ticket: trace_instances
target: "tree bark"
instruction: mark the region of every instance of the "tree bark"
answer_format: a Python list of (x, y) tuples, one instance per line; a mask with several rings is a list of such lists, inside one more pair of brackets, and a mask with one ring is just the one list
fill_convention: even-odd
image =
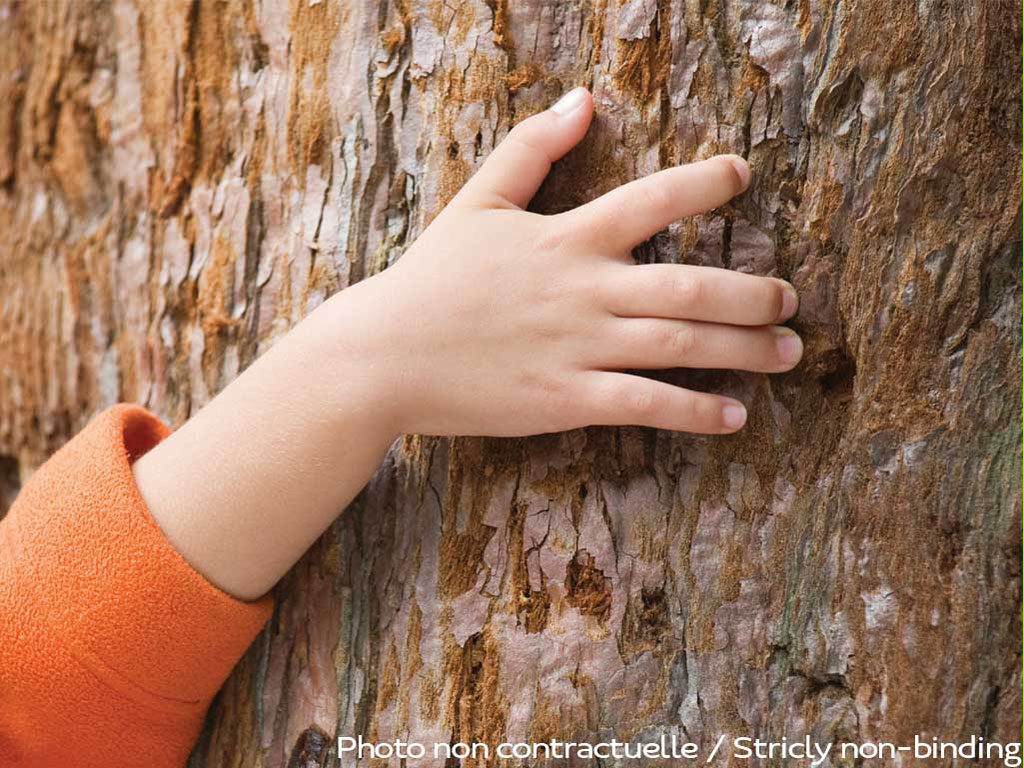
[(524, 440), (403, 438), (366, 490), (277, 589), (278, 611), (215, 702), (191, 765), (284, 768), (332, 765), (337, 735), (430, 742), (679, 737), (711, 746), (719, 734), (912, 743), (913, 736), (1018, 741), (1021, 728), (1021, 85), (1019, 2), (674, 0), (555, 2), (375, 0), (193, 0), (189, 2), (0, 0), (0, 507), (25, 475), (105, 405), (137, 400), (179, 425), (324, 297), (392, 264), (512, 126), (578, 83), (594, 90), (598, 114), (587, 140), (556, 168), (532, 207), (557, 212), (661, 167), (730, 151), (751, 159), (753, 188), (724, 210), (675, 225), (637, 251), (638, 260), (715, 265), (792, 279), (803, 299), (795, 325), (806, 339), (806, 362), (785, 376), (670, 372), (668, 379), (739, 395), (750, 406), (750, 426), (737, 436), (706, 438), (634, 428), (594, 428)]

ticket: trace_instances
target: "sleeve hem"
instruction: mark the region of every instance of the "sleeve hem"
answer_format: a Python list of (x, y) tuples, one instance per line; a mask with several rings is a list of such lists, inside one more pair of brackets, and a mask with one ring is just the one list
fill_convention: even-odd
[(273, 607), (270, 595), (249, 603), (225, 593), (196, 571), (172, 545), (148, 510), (135, 483), (130, 464), (170, 433), (166, 425), (140, 406), (117, 405), (101, 414), (36, 472), (10, 510), (21, 554), (35, 573), (36, 600), (46, 620), (69, 639), (77, 657), (105, 683), (136, 701), (141, 695), (157, 707), (189, 710), (206, 705), (271, 615)]

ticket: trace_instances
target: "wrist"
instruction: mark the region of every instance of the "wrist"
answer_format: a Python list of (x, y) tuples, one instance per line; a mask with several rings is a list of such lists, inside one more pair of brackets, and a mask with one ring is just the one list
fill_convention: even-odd
[(281, 351), (288, 359), (285, 364), (296, 374), (308, 399), (308, 411), (333, 428), (350, 428), (354, 420), (364, 432), (389, 445), (402, 434), (404, 423), (401, 392), (402, 372), (394, 345), (389, 343), (383, 302), (379, 294), (377, 276), (334, 295), (308, 315), (281, 343), (289, 346)]

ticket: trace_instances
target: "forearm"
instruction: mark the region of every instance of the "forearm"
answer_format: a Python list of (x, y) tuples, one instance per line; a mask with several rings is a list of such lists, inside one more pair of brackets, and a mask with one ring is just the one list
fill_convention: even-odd
[(361, 290), (349, 289), (303, 321), (179, 429), (135, 463), (134, 474), (141, 493), (158, 525), (185, 559), (216, 586), (237, 597), (251, 599), (266, 593), (329, 525), (367, 482), (398, 433), (388, 408), (388, 385), (375, 363), (362, 358)]

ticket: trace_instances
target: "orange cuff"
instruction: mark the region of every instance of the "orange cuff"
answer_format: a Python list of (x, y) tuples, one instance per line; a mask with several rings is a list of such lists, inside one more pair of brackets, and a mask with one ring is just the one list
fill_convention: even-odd
[(102, 413), (40, 468), (20, 494), (10, 512), (21, 555), (29, 561), (35, 574), (35, 602), (46, 607), (46, 620), (67, 639), (81, 660), (109, 684), (128, 694), (136, 688), (160, 698), (187, 704), (209, 701), (270, 616), (273, 605), (269, 596), (251, 604), (236, 599), (217, 589), (189, 565), (170, 544), (149, 513), (135, 483), (130, 464), (170, 433), (164, 423), (139, 406), (117, 405)]

